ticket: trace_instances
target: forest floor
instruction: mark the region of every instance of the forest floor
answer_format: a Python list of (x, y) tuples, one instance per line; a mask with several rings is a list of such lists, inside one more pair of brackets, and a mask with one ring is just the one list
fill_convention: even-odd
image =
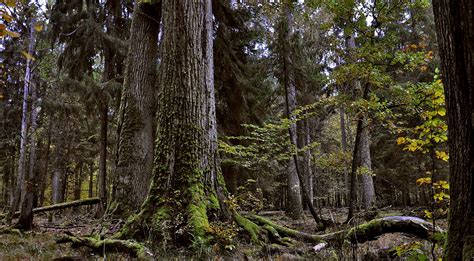
[[(266, 260), (284, 260), (301, 259), (324, 260), (354, 260), (356, 256), (358, 260), (405, 260), (401, 258), (389, 258), (388, 251), (396, 249), (403, 252), (405, 250), (405, 256), (421, 253), (431, 257), (431, 243), (403, 234), (386, 234), (373, 241), (355, 246), (348, 244), (338, 247), (329, 247), (317, 252), (313, 250), (314, 245), (298, 242), (289, 247), (278, 246), (271, 244), (261, 247), (250, 245), (245, 238), (237, 238), (234, 242), (233, 251), (217, 254), (204, 251), (198, 253), (169, 251), (165, 252), (158, 250), (153, 251), (158, 259), (206, 259), (221, 260), (225, 259)], [(92, 219), (89, 214), (78, 215), (70, 210), (48, 214), (40, 214), (35, 217), (35, 230), (21, 234), (13, 233), (0, 235), (0, 260), (104, 260), (102, 253), (94, 253), (84, 247), (76, 249), (67, 244), (57, 244), (56, 240), (67, 233), (82, 236), (94, 234), (110, 235), (118, 230), (119, 226), (123, 224), (122, 220), (103, 220)], [(280, 211), (263, 212), (265, 217), (279, 224), (304, 232), (315, 234), (315, 223), (309, 214), (300, 220), (293, 220), (288, 218)], [(347, 210), (343, 209), (323, 209), (322, 212), (325, 219), (341, 224), (345, 219)], [(415, 216), (421, 213), (420, 209), (405, 210), (397, 209), (385, 209), (378, 213), (377, 217), (406, 215)], [(130, 260), (129, 255), (116, 253), (111, 254), (107, 253), (105, 260)], [(349, 227), (340, 225), (325, 230), (329, 232), (340, 230)], [(446, 219), (436, 220), (439, 227), (446, 229)], [(360, 224), (365, 222), (362, 218), (354, 223)], [(438, 248), (434, 251), (439, 255), (442, 250)], [(0, 225), (0, 230), (5, 227)], [(52, 219), (48, 215), (53, 215)]]

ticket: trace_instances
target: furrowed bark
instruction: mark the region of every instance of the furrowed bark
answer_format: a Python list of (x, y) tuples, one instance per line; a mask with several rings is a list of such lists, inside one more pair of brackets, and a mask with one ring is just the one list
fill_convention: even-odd
[(135, 7), (131, 27), (129, 52), (127, 60), (126, 69), (120, 108), (118, 135), (117, 160), (114, 173), (115, 178), (114, 191), (114, 200), (120, 203), (117, 213), (123, 215), (127, 215), (140, 207), (147, 195), (153, 168), (154, 125), (155, 120), (157, 86), (155, 81), (156, 75), (156, 64), (158, 52), (158, 37), (161, 15), (161, 3), (150, 4), (146, 3), (138, 3)]

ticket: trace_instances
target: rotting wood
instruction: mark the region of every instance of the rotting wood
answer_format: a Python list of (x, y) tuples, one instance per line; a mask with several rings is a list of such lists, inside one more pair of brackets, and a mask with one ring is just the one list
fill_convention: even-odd
[(249, 219), (254, 221), (260, 225), (267, 225), (271, 226), (283, 236), (288, 236), (312, 243), (331, 242), (343, 240), (348, 240), (352, 243), (357, 244), (363, 243), (369, 241), (375, 240), (380, 236), (387, 233), (406, 233), (420, 238), (429, 240), (434, 232), (445, 232), (437, 226), (434, 230), (432, 224), (425, 220), (416, 217), (404, 216), (391, 216), (372, 220), (368, 222), (348, 229), (326, 234), (319, 235), (306, 233), (295, 230), (276, 224), (269, 220), (257, 215), (250, 215)]
[[(95, 198), (91, 198), (73, 201), (56, 204), (42, 207), (35, 208), (33, 209), (33, 213), (38, 213), (50, 211), (57, 210), (74, 207), (86, 205), (90, 205), (97, 204), (100, 202), (100, 198), (96, 197)], [(21, 214), (18, 210), (17, 212), (15, 212), (13, 217), (17, 217)], [(6, 214), (0, 214), (0, 218), (4, 218)]]
[(109, 252), (118, 252), (130, 254), (131, 256), (140, 260), (153, 260), (153, 255), (151, 251), (146, 247), (142, 244), (133, 240), (104, 239), (103, 240), (90, 237), (79, 237), (69, 234), (68, 234), (63, 237), (55, 241), (59, 244), (64, 243), (72, 243), (72, 247), (74, 248), (83, 246), (91, 248), (95, 252), (100, 253)]

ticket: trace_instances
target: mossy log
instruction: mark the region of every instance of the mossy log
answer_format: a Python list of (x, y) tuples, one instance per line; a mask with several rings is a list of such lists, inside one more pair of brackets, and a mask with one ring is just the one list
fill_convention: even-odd
[(257, 215), (249, 215), (248, 218), (263, 226), (271, 226), (282, 236), (287, 236), (311, 243), (332, 242), (336, 241), (347, 240), (354, 244), (358, 244), (370, 241), (375, 240), (380, 236), (387, 233), (404, 233), (412, 235), (422, 239), (430, 239), (434, 231), (439, 232), (444, 232), (439, 228), (437, 227), (433, 230), (433, 225), (427, 221), (416, 217), (400, 216), (391, 216), (372, 220), (366, 223), (348, 229), (326, 234), (319, 235), (306, 233), (295, 230), (276, 224), (269, 220)]
[(130, 255), (134, 258), (137, 258), (141, 260), (152, 260), (153, 256), (152, 252), (146, 247), (140, 243), (133, 240), (102, 239), (98, 239), (91, 237), (78, 237), (71, 235), (67, 235), (55, 241), (58, 243), (72, 243), (71, 246), (75, 248), (83, 246), (91, 248), (94, 252), (99, 253), (117, 253), (115, 252), (125, 253)]
[[(61, 203), (42, 207), (35, 208), (33, 209), (33, 213), (38, 213), (57, 210), (86, 205), (90, 205), (97, 204), (100, 202), (100, 198), (95, 197), (97, 198), (90, 198)], [(14, 214), (14, 218), (19, 216), (20, 214), (19, 210)], [(0, 214), (0, 218), (1, 218), (5, 217), (5, 214)]]

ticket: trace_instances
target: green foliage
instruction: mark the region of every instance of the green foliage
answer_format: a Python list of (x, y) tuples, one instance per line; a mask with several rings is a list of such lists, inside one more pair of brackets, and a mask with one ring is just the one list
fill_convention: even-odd
[(423, 252), (422, 248), (423, 244), (417, 241), (409, 243), (408, 243), (397, 246), (393, 249), (399, 257), (404, 257), (408, 260), (413, 261), (419, 261), (423, 260), (424, 261), (428, 261), (429, 259), (427, 255)]

